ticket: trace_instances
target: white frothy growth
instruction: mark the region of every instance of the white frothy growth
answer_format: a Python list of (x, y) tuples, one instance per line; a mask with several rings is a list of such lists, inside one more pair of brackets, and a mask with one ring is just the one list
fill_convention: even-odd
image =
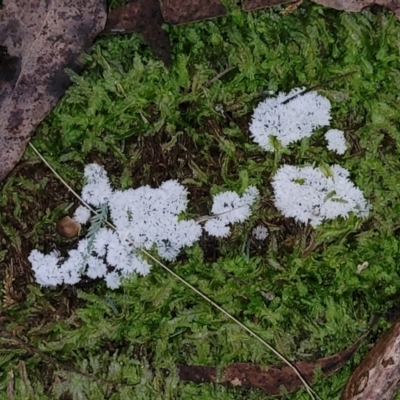
[(218, 237), (227, 237), (230, 233), (230, 229), (229, 225), (231, 224), (245, 221), (251, 214), (251, 207), (259, 195), (258, 190), (253, 186), (249, 186), (245, 191), (243, 195), (239, 196), (236, 192), (228, 191), (217, 194), (213, 199), (212, 213), (214, 218), (205, 223), (204, 228), (210, 235)]
[(330, 176), (325, 176), (320, 169), (309, 166), (303, 167), (284, 165), (277, 172), (273, 179), (272, 184), (274, 191), (276, 207), (287, 217), (292, 217), (299, 221), (310, 224), (315, 227), (324, 221), (340, 217), (347, 218), (351, 212), (363, 218), (367, 217), (369, 213), (369, 207), (361, 190), (354, 185), (349, 179), (349, 172), (338, 165), (334, 165), (330, 167)]
[[(315, 129), (329, 125), (330, 119), (331, 104), (328, 99), (312, 91), (300, 95), (304, 88), (295, 88), (287, 94), (283, 93), (279, 93), (277, 97), (268, 98), (259, 104), (254, 111), (250, 126), (250, 130), (253, 140), (267, 151), (274, 151), (275, 149), (271, 140), (274, 136), (284, 147), (303, 138), (311, 136)], [(284, 102), (289, 99), (287, 103)]]
[(336, 153), (341, 155), (344, 154), (347, 148), (346, 146), (346, 142), (343, 131), (336, 129), (331, 129), (325, 133), (325, 139), (326, 139), (328, 143), (327, 148), (331, 151), (335, 151)]

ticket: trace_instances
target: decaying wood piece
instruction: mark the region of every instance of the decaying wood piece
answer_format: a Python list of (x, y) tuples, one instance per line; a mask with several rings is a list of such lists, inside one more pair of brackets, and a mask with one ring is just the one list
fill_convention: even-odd
[(400, 377), (400, 319), (398, 319), (388, 332), (384, 335), (368, 354), (357, 368), (350, 378), (342, 395), (341, 400), (390, 400), (394, 398), (399, 389)]
[(144, 38), (152, 49), (155, 55), (163, 61), (167, 66), (171, 66), (172, 62), (170, 52), (170, 46), (168, 34), (162, 27), (164, 22), (160, 7), (159, 0), (139, 0), (129, 3), (109, 12), (105, 28), (102, 34), (116, 34), (134, 32), (142, 34)]
[(226, 11), (220, 0), (163, 0), (161, 8), (164, 20), (166, 23), (175, 24), (184, 24), (192, 22), (201, 21), (226, 15)]
[[(250, 388), (258, 388), (271, 395), (277, 395), (281, 393), (283, 388), (287, 392), (291, 393), (296, 391), (304, 386), (292, 368), (286, 365), (272, 366), (263, 366), (251, 363), (234, 363), (229, 365), (220, 371), (215, 367), (196, 366), (184, 365), (178, 365), (179, 376), (183, 380), (201, 383), (204, 382), (213, 382), (228, 386), (238, 386)], [(294, 364), (306, 381), (311, 384), (313, 381), (316, 370), (319, 368), (324, 376), (330, 376), (341, 368), (351, 357), (357, 349), (362, 341), (368, 333), (367, 331), (360, 339), (347, 349), (331, 356), (313, 361), (301, 361)]]
[(106, 20), (106, 5), (104, 0), (5, 0), (0, 15), (0, 45), (7, 49), (6, 61), (2, 60), (0, 76), (0, 181), (4, 179), (20, 159), (31, 136), (38, 125), (64, 94), (70, 82), (65, 70), (67, 67), (76, 71), (81, 67), (80, 55), (91, 46), (92, 40), (103, 30)]

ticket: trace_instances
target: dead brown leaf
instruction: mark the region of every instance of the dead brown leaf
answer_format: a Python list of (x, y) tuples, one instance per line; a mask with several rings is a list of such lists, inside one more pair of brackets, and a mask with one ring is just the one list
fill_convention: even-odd
[(383, 6), (388, 8), (394, 12), (399, 19), (400, 17), (400, 5), (399, 1), (387, 0), (326, 0), (311, 0), (324, 6), (340, 10), (354, 12), (358, 12), (367, 7), (371, 6), (375, 4)]
[(297, 0), (244, 0), (243, 3), (243, 9), (246, 11), (251, 11), (264, 8), (270, 7), (287, 3), (291, 3)]
[(170, 52), (170, 45), (168, 35), (162, 28), (163, 20), (161, 12), (160, 5), (158, 0), (135, 0), (130, 3), (113, 10), (109, 13), (106, 25), (102, 34), (111, 34), (135, 32), (142, 34), (144, 38), (153, 50), (154, 54), (164, 62), (168, 67), (172, 64)]
[(193, 22), (201, 21), (226, 15), (226, 11), (220, 0), (204, 0), (200, 1), (196, 0), (163, 0), (161, 10), (166, 23), (175, 24), (185, 24)]
[(282, 14), (288, 14), (294, 12), (303, 2), (303, 0), (299, 0), (294, 3), (292, 3), (285, 8), (281, 13)]
[[(272, 366), (263, 366), (251, 363), (233, 363), (224, 368), (221, 373), (214, 367), (178, 365), (179, 375), (182, 380), (191, 381), (200, 383), (205, 382), (214, 382), (229, 386), (238, 386), (250, 388), (258, 388), (269, 394), (274, 395), (280, 394), (283, 387), (288, 393), (295, 392), (304, 386), (292, 368), (286, 365)], [(319, 368), (324, 376), (330, 376), (341, 368), (351, 357), (357, 349), (368, 332), (366, 332), (360, 339), (347, 349), (331, 356), (313, 361), (301, 361), (293, 363), (306, 381), (311, 384), (314, 379), (315, 373)]]
[(65, 71), (66, 67), (77, 71), (81, 68), (80, 55), (89, 48), (93, 40), (104, 27), (106, 20), (106, 8), (104, 0), (46, 0), (5, 0), (0, 15), (0, 45), (6, 47), (7, 53), (2, 60), (0, 74), (0, 181), (4, 179), (20, 159), (35, 129), (45, 116), (57, 103), (71, 82)]
[(398, 391), (400, 380), (400, 319), (398, 319), (391, 328), (378, 342), (374, 347), (367, 355), (351, 376), (342, 395), (341, 400), (386, 400), (394, 399)]

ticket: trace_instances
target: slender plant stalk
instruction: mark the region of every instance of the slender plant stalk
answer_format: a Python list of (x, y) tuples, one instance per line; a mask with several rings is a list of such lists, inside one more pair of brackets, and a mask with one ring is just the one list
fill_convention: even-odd
[(312, 91), (318, 89), (327, 85), (328, 84), (341, 79), (344, 78), (348, 77), (355, 74), (358, 71), (352, 71), (347, 73), (346, 73), (329, 79), (313, 86), (302, 91), (298, 93), (283, 101), (281, 104), (285, 105), (296, 98)]
[[(304, 378), (298, 368), (278, 351), (251, 329), (237, 319), (222, 307), (208, 297), (198, 289), (181, 277), (144, 249), (140, 249), (142, 253), (148, 257), (171, 275), (211, 305), (218, 310), (248, 333), (248, 334), (256, 339), (292, 369), (303, 384), (310, 396), (314, 400), (321, 400), (320, 398), (313, 390)], [(96, 210), (83, 200), (54, 169), (40, 153), (30, 141), (29, 145), (36, 154), (52, 172), (68, 189), (77, 199), (93, 213), (98, 214), (98, 211)], [(116, 227), (106, 220), (105, 222), (109, 227), (115, 231), (117, 231)], [(129, 242), (135, 245), (132, 240), (128, 239)]]
[(235, 66), (231, 66), (227, 68), (226, 69), (219, 73), (214, 77), (203, 85), (206, 89), (222, 77), (237, 67)]

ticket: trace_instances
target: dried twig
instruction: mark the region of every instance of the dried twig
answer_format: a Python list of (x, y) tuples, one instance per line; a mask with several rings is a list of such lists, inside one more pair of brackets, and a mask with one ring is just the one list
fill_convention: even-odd
[(332, 78), (313, 86), (298, 93), (292, 96), (281, 103), (282, 104), (284, 105), (288, 103), (296, 98), (314, 90), (318, 89), (327, 85), (328, 84), (341, 79), (355, 74), (358, 71), (353, 71), (346, 73)]
[(203, 85), (203, 87), (207, 88), (210, 86), (222, 77), (237, 67), (235, 66), (231, 66), (227, 68), (219, 73), (214, 77)]

